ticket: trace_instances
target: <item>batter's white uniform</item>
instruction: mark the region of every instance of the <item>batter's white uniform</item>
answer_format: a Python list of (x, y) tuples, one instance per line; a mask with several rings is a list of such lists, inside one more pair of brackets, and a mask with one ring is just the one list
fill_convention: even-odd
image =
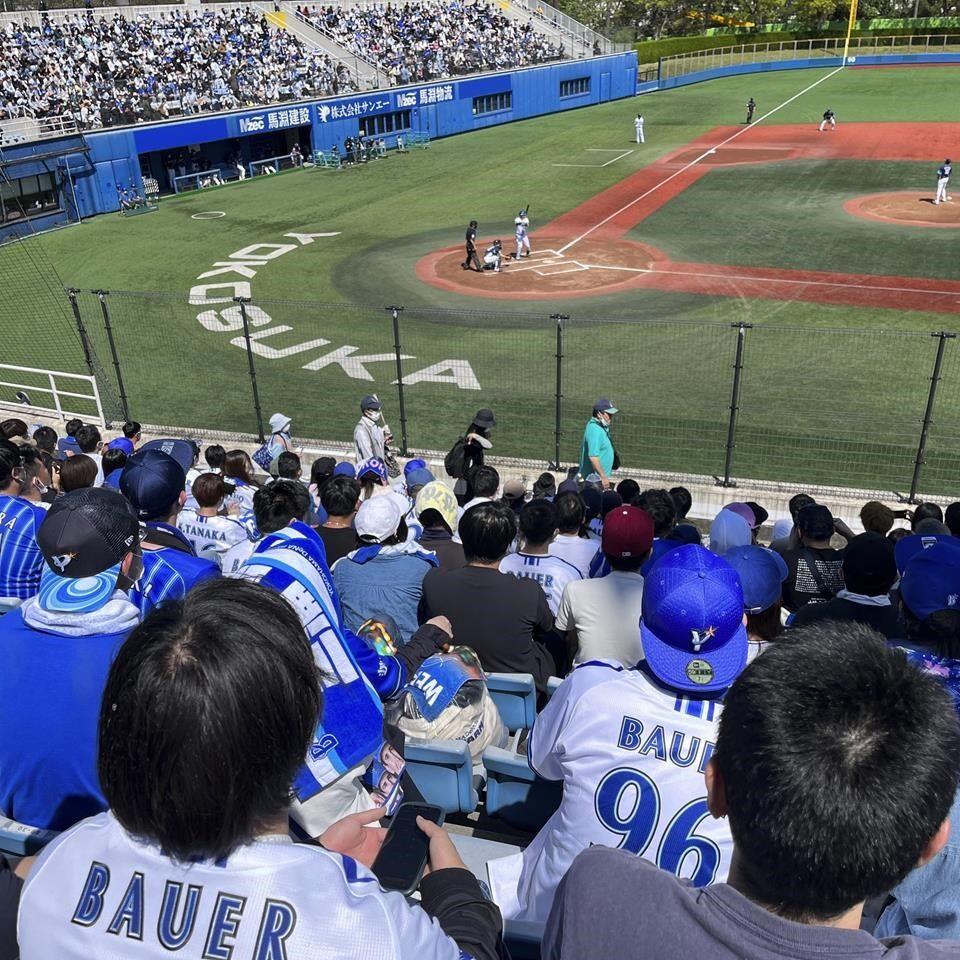
[(949, 201), (952, 199), (948, 193), (948, 187), (949, 181), (952, 171), (952, 165), (948, 163), (944, 163), (937, 171), (937, 186), (936, 197), (934, 203), (939, 204), (942, 200)]
[(634, 122), (636, 137), (636, 143), (640, 144), (645, 142), (644, 133), (644, 119), (642, 114), (638, 114)]
[(515, 219), (516, 259), (520, 259), (523, 250), (525, 249), (528, 257), (530, 255), (531, 247), (528, 235), (529, 223), (529, 217), (526, 216), (525, 212), (522, 211)]
[(177, 864), (153, 846), (130, 838), (109, 811), (81, 822), (45, 847), (25, 882), (19, 910), (18, 933), (21, 960), (88, 960), (93, 957), (196, 960), (200, 958), (341, 960), (347, 956), (383, 960), (456, 960), (467, 956), (421, 908), (409, 905), (401, 894), (384, 892), (370, 872), (352, 860), (311, 845), (295, 844), (282, 835), (263, 837), (235, 851), (224, 861)]
[(559, 808), (522, 854), (488, 863), (493, 895), (505, 918), (545, 922), (558, 884), (578, 853), (589, 846), (599, 844), (627, 850), (701, 886), (726, 880), (733, 845), (726, 820), (714, 820), (707, 811), (704, 772), (715, 747), (716, 726), (722, 709), (719, 701), (687, 698), (660, 685), (641, 664), (630, 670), (613, 661), (597, 660), (575, 668), (538, 716), (528, 742), (529, 765), (546, 779), (563, 781), (563, 798)]

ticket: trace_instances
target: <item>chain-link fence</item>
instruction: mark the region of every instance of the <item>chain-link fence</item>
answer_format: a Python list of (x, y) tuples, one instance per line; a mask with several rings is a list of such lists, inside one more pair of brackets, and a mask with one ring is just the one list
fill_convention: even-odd
[(860, 328), (802, 328), (776, 324), (623, 319), (595, 320), (563, 315), (541, 315), (292, 301), (187, 301), (180, 297), (114, 291), (81, 292), (66, 298), (73, 368), (83, 370), (84, 340), (100, 381), (120, 414), (153, 424), (260, 434), (274, 411), (292, 416), (297, 435), (349, 442), (364, 393), (378, 393), (398, 449), (446, 450), (482, 406), (496, 412), (495, 453), (564, 467), (578, 462), (582, 432), (596, 399), (607, 396), (621, 410), (611, 431), (624, 467), (709, 475), (728, 485), (745, 478), (884, 489), (908, 496), (955, 493), (960, 459), (960, 348), (951, 332), (899, 333)]

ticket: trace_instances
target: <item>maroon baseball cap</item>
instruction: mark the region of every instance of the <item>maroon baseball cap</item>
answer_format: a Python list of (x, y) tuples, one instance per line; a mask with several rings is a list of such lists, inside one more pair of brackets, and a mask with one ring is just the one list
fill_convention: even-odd
[(604, 518), (601, 542), (602, 552), (609, 557), (621, 559), (630, 557), (640, 558), (646, 555), (652, 547), (654, 536), (654, 527), (652, 519), (646, 511), (640, 508), (627, 505), (622, 505), (611, 510)]

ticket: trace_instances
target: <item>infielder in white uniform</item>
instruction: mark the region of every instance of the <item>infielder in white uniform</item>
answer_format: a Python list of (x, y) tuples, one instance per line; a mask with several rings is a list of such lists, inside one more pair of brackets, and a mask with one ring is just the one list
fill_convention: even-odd
[(642, 113), (638, 113), (634, 122), (636, 137), (636, 143), (641, 144), (645, 142), (644, 133), (644, 118)]
[(933, 203), (938, 204), (942, 201), (951, 201), (952, 199), (948, 194), (948, 185), (952, 170), (951, 160), (947, 158), (937, 171), (937, 184), (936, 197)]
[(747, 640), (742, 620), (742, 591), (737, 573), (726, 562), (697, 545), (686, 545), (664, 556), (652, 569), (644, 585), (642, 621), (638, 626), (647, 660), (630, 670), (613, 661), (589, 661), (574, 669), (538, 716), (528, 742), (528, 762), (542, 778), (564, 781), (561, 806), (522, 854), (488, 864), (493, 894), (506, 919), (545, 921), (558, 884), (578, 853), (592, 844), (618, 847), (655, 862), (661, 868), (692, 880), (697, 887), (726, 880), (733, 843), (726, 822), (712, 819), (707, 809), (704, 772), (713, 752), (722, 696), (746, 664)]
[(400, 893), (385, 893), (369, 870), (386, 832), (375, 827), (380, 809), (353, 815), (325, 830), (317, 845), (294, 844), (288, 834), (286, 803), (293, 777), (313, 737), (322, 702), (318, 670), (292, 603), (261, 586), (223, 578), (199, 586), (180, 604), (168, 605), (163, 621), (135, 628), (121, 649), (107, 681), (99, 747), (99, 779), (111, 810), (80, 822), (48, 845), (30, 868), (19, 905), (18, 936), (21, 960), (85, 960), (89, 958), (213, 958), (243, 960), (386, 958), (393, 960), (496, 960), (501, 921), (440, 826), (417, 821), (430, 838), (430, 874), (421, 883), (422, 906), (410, 906)]
[(527, 257), (531, 256), (531, 246), (528, 234), (530, 221), (526, 211), (521, 209), (515, 219), (515, 227), (516, 249), (515, 259), (519, 260), (522, 256), (522, 252), (525, 248)]

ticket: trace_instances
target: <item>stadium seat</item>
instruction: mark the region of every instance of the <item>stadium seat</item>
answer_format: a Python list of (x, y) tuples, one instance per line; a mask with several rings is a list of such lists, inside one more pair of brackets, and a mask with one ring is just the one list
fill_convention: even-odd
[(21, 857), (35, 854), (58, 835), (58, 831), (48, 830), (30, 826), (5, 818), (0, 817), (0, 853)]
[(472, 758), (467, 744), (463, 741), (421, 741), (407, 738), (404, 749), (406, 768), (417, 787), (428, 802), (438, 805), (447, 813), (471, 813), (477, 808), (478, 796), (474, 784)]
[(531, 729), (536, 718), (536, 691), (533, 675), (526, 674), (488, 673), (486, 677), (487, 687), (504, 724), (511, 733), (521, 730)]
[(547, 679), (547, 694), (548, 698), (553, 696), (563, 681), (563, 678), (552, 676)]
[(487, 773), (486, 790), (486, 810), (489, 816), (498, 818), (518, 829), (536, 831), (542, 827), (559, 806), (562, 795), (562, 783), (542, 779), (532, 770), (526, 757), (503, 749), (491, 747), (483, 752), (483, 763)]

